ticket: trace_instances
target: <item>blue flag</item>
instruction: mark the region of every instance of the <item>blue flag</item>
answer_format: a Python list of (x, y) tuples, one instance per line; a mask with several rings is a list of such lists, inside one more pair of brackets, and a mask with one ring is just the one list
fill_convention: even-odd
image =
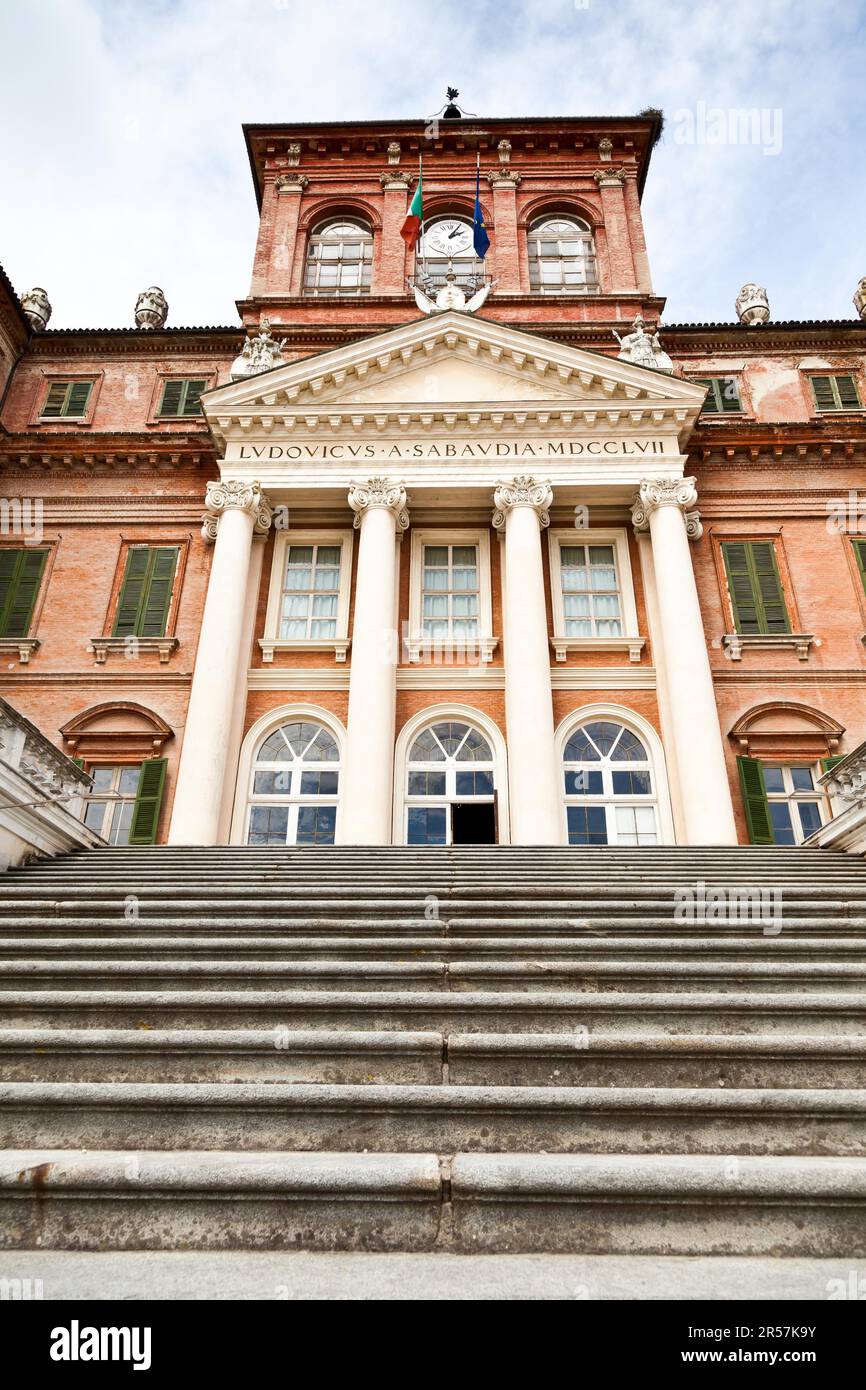
[(485, 225), (480, 199), (480, 160), (476, 173), (476, 194), (473, 218), (473, 245), (476, 256), (483, 259), (489, 249), (490, 241)]

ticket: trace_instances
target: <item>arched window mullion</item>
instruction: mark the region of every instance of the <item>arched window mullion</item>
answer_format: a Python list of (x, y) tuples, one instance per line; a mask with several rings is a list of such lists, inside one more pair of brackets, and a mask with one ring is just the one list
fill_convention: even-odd
[(371, 228), (359, 219), (349, 218), (333, 219), (317, 224), (309, 238), (304, 275), (304, 294), (316, 297), (355, 297), (371, 293), (373, 238)]
[(529, 229), (527, 238), (530, 288), (533, 293), (550, 294), (585, 294), (598, 292), (597, 256), (591, 229), (583, 220), (573, 217), (545, 216), (534, 221)]

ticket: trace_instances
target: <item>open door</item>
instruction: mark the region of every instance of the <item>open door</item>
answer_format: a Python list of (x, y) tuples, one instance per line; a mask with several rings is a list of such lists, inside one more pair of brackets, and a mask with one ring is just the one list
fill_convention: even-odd
[(484, 802), (451, 802), (451, 841), (453, 845), (466, 844), (497, 844), (496, 808), (494, 800)]

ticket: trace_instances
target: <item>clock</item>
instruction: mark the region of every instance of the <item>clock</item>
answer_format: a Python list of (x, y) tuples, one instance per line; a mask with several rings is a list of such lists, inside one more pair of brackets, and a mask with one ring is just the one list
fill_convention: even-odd
[(433, 224), (426, 233), (424, 240), (424, 251), (443, 257), (456, 257), (465, 255), (472, 248), (473, 232), (471, 224), (455, 219), (443, 219)]

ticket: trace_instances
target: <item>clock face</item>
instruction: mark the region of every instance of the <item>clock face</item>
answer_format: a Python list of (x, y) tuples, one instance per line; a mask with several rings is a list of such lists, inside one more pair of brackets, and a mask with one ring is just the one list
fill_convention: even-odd
[(430, 254), (447, 257), (464, 256), (472, 247), (473, 234), (471, 225), (458, 219), (443, 219), (435, 223), (426, 233), (424, 249)]

